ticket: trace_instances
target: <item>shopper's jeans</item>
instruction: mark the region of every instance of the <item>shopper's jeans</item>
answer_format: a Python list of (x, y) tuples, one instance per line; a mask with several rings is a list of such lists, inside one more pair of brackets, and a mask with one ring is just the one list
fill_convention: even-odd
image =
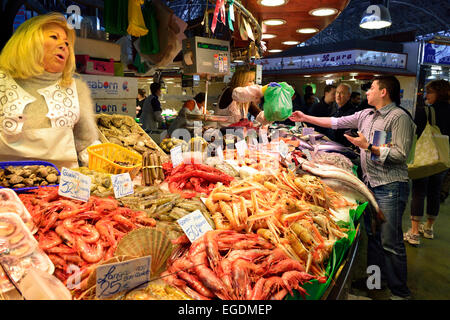
[(371, 221), (370, 212), (364, 215), (365, 227), (368, 237), (367, 262), (368, 266), (373, 265), (379, 266), (381, 270), (381, 280), (386, 281), (392, 294), (404, 297), (409, 296), (410, 292), (407, 286), (407, 264), (406, 251), (403, 239), (402, 222), (402, 216), (405, 209), (409, 194), (409, 187), (407, 182), (395, 182), (389, 184), (371, 188), (377, 202), (386, 219), (377, 232), (373, 233), (371, 227)]
[(420, 221), (424, 214), (424, 208), (425, 196), (427, 200), (427, 214), (429, 219), (436, 219), (439, 212), (440, 206), (440, 194), (442, 186), (448, 170), (436, 174), (425, 178), (412, 180), (412, 192), (411, 215), (411, 219), (416, 221)]

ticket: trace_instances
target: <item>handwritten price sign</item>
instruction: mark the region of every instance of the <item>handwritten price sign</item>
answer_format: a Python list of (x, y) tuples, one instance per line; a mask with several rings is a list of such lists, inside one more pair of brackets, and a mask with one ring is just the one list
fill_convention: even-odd
[(148, 282), (150, 278), (151, 256), (145, 256), (147, 257), (138, 258), (122, 262), (121, 262), (97, 266), (96, 275), (96, 296), (99, 298), (106, 298), (126, 290), (130, 290)]
[(115, 198), (119, 198), (125, 196), (133, 194), (134, 192), (133, 184), (130, 176), (129, 173), (124, 173), (122, 174), (112, 175), (111, 178), (112, 183), (115, 196)]
[(78, 172), (63, 167), (61, 172), (60, 183), (58, 191), (58, 194), (65, 197), (86, 202), (88, 201), (90, 196), (90, 192), (91, 178)]
[(197, 210), (177, 220), (178, 223), (181, 227), (191, 242), (195, 241), (197, 239), (201, 236), (208, 231), (212, 230), (210, 225), (204, 217), (200, 210)]

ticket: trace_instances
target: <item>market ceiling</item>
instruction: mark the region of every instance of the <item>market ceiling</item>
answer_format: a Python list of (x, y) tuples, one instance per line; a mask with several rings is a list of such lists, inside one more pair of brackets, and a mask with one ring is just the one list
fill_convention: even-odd
[[(312, 37), (325, 28), (335, 20), (348, 4), (351, 0), (248, 0), (242, 2), (245, 6), (261, 24), (263, 35), (263, 39), (266, 43), (267, 49), (265, 56), (278, 51), (271, 50), (285, 50), (305, 41)], [(315, 16), (316, 9), (324, 9), (322, 8), (333, 9), (329, 11), (330, 15), (324, 16)], [(281, 19), (283, 24), (279, 25), (269, 25), (270, 21), (264, 22), (271, 19)], [(266, 2), (270, 5), (285, 2), (277, 6), (263, 6)], [(268, 35), (274, 35), (275, 37), (267, 39)], [(312, 33), (301, 33), (307, 31)]]

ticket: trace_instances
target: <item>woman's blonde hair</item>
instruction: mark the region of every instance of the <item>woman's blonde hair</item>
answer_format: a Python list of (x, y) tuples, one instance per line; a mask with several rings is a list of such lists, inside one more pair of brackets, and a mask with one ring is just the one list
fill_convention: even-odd
[(255, 72), (246, 68), (240, 68), (242, 69), (237, 69), (233, 75), (231, 80), (230, 81), (230, 87), (234, 89), (235, 88), (240, 87), (248, 85), (247, 84), (250, 80), (251, 79), (255, 77)]
[(69, 53), (60, 83), (63, 86), (69, 86), (72, 82), (72, 78), (76, 68), (74, 48), (76, 35), (74, 30), (68, 25), (64, 16), (59, 13), (53, 12), (47, 14), (36, 16), (22, 23), (13, 34), (2, 50), (0, 56), (0, 68), (14, 78), (25, 79), (41, 75), (45, 70), (43, 65), (44, 53), (44, 37), (43, 30), (50, 24), (55, 24), (61, 27), (65, 30), (69, 44)]

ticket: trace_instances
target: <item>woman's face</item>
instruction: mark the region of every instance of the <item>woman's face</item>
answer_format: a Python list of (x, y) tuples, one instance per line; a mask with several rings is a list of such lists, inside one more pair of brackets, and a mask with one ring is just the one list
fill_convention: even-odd
[(254, 85), (255, 83), (255, 73), (251, 72), (253, 73), (250, 73), (247, 83), (245, 83), (245, 87), (246, 86)]
[(63, 28), (56, 24), (50, 24), (43, 29), (44, 37), (44, 69), (48, 72), (54, 73), (58, 73), (63, 71), (69, 56), (69, 42), (67, 38), (67, 34)]
[(437, 92), (434, 90), (430, 88), (426, 90), (426, 103), (430, 105), (434, 104), (437, 100)]

